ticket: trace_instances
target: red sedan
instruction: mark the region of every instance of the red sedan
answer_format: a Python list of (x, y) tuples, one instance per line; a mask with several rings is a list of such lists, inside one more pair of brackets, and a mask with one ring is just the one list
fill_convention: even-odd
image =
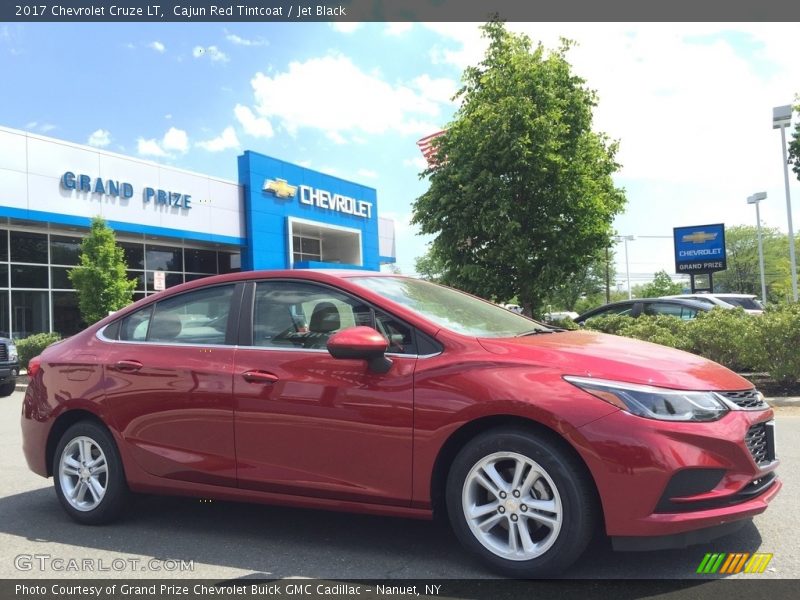
[(773, 413), (751, 383), (719, 365), (687, 353), (620, 337), (553, 329), (463, 293), (416, 279), (366, 272), (279, 271), (223, 275), (185, 284), (144, 299), (48, 349), (31, 361), (22, 417), (25, 457), (33, 472), (53, 477), (60, 504), (74, 520), (91, 525), (118, 518), (130, 492), (174, 494), (420, 518), (446, 515), (462, 544), (492, 566), (511, 576), (543, 576), (563, 570), (580, 556), (593, 535), (602, 530), (621, 549), (659, 549), (701, 542), (731, 532), (764, 510), (782, 486), (776, 475)]

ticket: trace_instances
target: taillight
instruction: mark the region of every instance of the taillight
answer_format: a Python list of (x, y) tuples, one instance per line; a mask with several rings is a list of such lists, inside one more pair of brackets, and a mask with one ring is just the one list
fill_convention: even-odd
[(40, 355), (35, 357), (31, 358), (28, 364), (28, 375), (31, 379), (35, 377), (37, 373), (41, 370), (41, 359)]

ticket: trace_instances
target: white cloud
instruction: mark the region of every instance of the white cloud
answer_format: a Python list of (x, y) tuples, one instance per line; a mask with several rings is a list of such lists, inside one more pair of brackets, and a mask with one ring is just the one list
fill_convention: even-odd
[(170, 113), (168, 113), (164, 115), (164, 118), (167, 120), (171, 120), (173, 117), (174, 116)]
[(250, 39), (244, 38), (234, 33), (230, 33), (225, 29), (226, 36), (226, 40), (230, 42), (235, 45), (250, 47), (267, 45), (267, 40), (260, 38)]
[(363, 168), (362, 168), (357, 171), (357, 176), (370, 179), (377, 179), (379, 174), (375, 171)]
[(89, 137), (87, 143), (88, 145), (96, 147), (104, 147), (108, 146), (111, 142), (111, 136), (109, 131), (101, 128), (93, 132)]
[(414, 79), (413, 83), (424, 96), (436, 102), (443, 103), (453, 103), (452, 99), (458, 89), (456, 81), (448, 78), (431, 78), (428, 74), (424, 74)]
[(220, 152), (228, 149), (239, 148), (240, 144), (234, 129), (232, 126), (227, 126), (219, 136), (210, 140), (198, 142), (196, 145), (210, 152)]
[(326, 131), (326, 137), (338, 145), (342, 145), (347, 143), (347, 139), (338, 132), (336, 131)]
[(42, 133), (46, 133), (56, 128), (56, 126), (52, 124), (44, 122), (40, 123), (37, 121), (32, 121), (25, 124), (25, 129), (32, 130), (37, 130)]
[(178, 129), (174, 127), (170, 127), (160, 141), (154, 138), (149, 139), (145, 139), (141, 137), (137, 139), (137, 152), (142, 155), (160, 157), (173, 157), (172, 151), (183, 154), (187, 152), (189, 148), (189, 142), (187, 133), (183, 130)]
[(187, 152), (189, 148), (188, 134), (183, 130), (178, 129), (174, 127), (170, 127), (170, 129), (166, 132), (162, 141), (163, 148), (168, 151), (173, 150), (183, 153)]
[(137, 151), (140, 155), (147, 156), (164, 157), (169, 156), (161, 147), (158, 141), (154, 139), (148, 139), (138, 138), (137, 143)]
[(158, 41), (154, 41), (149, 44), (148, 43), (148, 47), (154, 50), (159, 53), (164, 53), (165, 51), (165, 46), (162, 42)]
[(265, 118), (256, 116), (249, 107), (237, 103), (234, 109), (234, 114), (246, 133), (252, 137), (261, 138), (269, 138), (273, 137), (274, 133), (271, 123)]
[(216, 46), (212, 45), (207, 47), (199, 46), (194, 46), (192, 53), (195, 58), (207, 57), (213, 62), (229, 62), (229, 57)]
[[(332, 55), (300, 62), (292, 62), (287, 71), (270, 76), (258, 72), (251, 81), (254, 91), (256, 112), (265, 118), (277, 120), (291, 135), (301, 128), (320, 129), (332, 140), (345, 134), (376, 134), (392, 131), (408, 134), (424, 135), (439, 129), (442, 117), (440, 104), (407, 85), (388, 83), (378, 75), (365, 73), (348, 58), (341, 55)], [(327, 90), (324, 101), (320, 99), (320, 90)]]
[(394, 36), (400, 36), (406, 33), (412, 29), (414, 23), (406, 22), (395, 22), (391, 23), (388, 23), (384, 31), (387, 35)]
[(362, 27), (364, 23), (352, 22), (335, 22), (330, 24), (331, 28), (335, 31), (346, 34), (350, 34), (353, 33)]

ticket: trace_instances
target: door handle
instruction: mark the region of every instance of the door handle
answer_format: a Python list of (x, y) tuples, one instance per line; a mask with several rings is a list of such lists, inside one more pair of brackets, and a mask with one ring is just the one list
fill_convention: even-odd
[(134, 360), (120, 360), (115, 364), (116, 370), (124, 372), (134, 372), (139, 370), (144, 366), (141, 362)]
[(278, 376), (267, 372), (255, 370), (251, 370), (241, 374), (245, 381), (252, 383), (272, 384), (278, 381)]

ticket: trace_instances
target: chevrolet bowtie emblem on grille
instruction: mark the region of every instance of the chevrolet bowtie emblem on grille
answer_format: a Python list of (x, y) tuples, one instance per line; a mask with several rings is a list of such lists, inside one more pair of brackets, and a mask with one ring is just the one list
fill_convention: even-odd
[(702, 231), (694, 232), (694, 233), (682, 236), (682, 242), (687, 243), (685, 242), (699, 243), (697, 244), (703, 243), (709, 241), (715, 240), (718, 234), (716, 233), (709, 233)]
[(291, 198), (295, 196), (298, 187), (288, 184), (286, 180), (277, 178), (274, 180), (266, 180), (264, 184), (263, 190), (272, 192), (277, 198)]

